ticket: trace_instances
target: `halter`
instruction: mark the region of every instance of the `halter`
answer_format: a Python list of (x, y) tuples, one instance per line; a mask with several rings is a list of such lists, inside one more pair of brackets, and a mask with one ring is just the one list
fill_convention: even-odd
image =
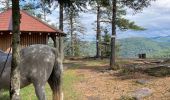
[(10, 49), (8, 53), (7, 57), (2, 70), (0, 74), (0, 78), (1, 78), (5, 68), (10, 54), (12, 48), (10, 46)]

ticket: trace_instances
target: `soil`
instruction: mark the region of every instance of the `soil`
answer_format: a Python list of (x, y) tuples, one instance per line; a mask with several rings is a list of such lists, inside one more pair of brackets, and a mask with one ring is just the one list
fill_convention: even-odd
[[(134, 100), (132, 99), (132, 94), (137, 90), (145, 88), (152, 90), (152, 94), (148, 95), (147, 96), (142, 98), (142, 100), (170, 100), (170, 80), (169, 73), (166, 74), (168, 75), (157, 76), (151, 75), (143, 70), (147, 70), (146, 69), (159, 67), (159, 65), (166, 65), (165, 67), (170, 68), (166, 66), (169, 65), (169, 62), (164, 63), (161, 61), (154, 61), (156, 62), (155, 64), (153, 60), (134, 60), (122, 61), (121, 59), (121, 62), (127, 62), (125, 63), (120, 63), (120, 65), (125, 67), (129, 67), (137, 66), (138, 70), (126, 70), (122, 68), (119, 70), (107, 70), (108, 66), (108, 61), (103, 61), (100, 63), (98, 63), (102, 61), (93, 60), (88, 60), (67, 60), (66, 63), (67, 69), (75, 70), (77, 76), (81, 76), (84, 78), (83, 79), (79, 81), (74, 85), (76, 90), (81, 94), (82, 94), (81, 99), (82, 100)], [(140, 81), (145, 82), (141, 84)]]

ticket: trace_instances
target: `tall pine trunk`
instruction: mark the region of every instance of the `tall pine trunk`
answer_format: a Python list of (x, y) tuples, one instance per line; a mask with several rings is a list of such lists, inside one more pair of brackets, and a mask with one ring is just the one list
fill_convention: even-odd
[(96, 38), (96, 58), (99, 58), (101, 55), (100, 44), (101, 36), (100, 23), (100, 6), (98, 4), (97, 9), (97, 25)]
[[(60, 5), (59, 18), (59, 28), (62, 32), (63, 30), (63, 17), (64, 13), (63, 15), (64, 10), (64, 6), (62, 2)], [(59, 39), (59, 44), (58, 48), (59, 46), (59, 51), (61, 54), (61, 58), (64, 59), (64, 51), (63, 53), (64, 47), (64, 42), (63, 44), (64, 40), (64, 36), (63, 38), (60, 34)]]
[[(59, 47), (55, 49), (59, 51), (58, 54), (59, 52), (58, 57), (59, 55), (58, 59), (60, 59), (59, 62), (58, 66), (59, 64), (59, 66), (62, 70), (63, 71), (63, 66), (64, 52), (64, 42), (63, 44), (64, 40), (64, 36), (63, 38), (62, 35), (59, 35), (59, 38), (57, 40), (58, 46), (56, 47)], [(64, 7), (63, 3), (60, 3), (59, 10), (59, 28), (62, 32), (63, 30), (63, 17)], [(60, 99), (58, 100), (63, 100), (63, 96), (64, 98), (62, 90), (62, 85), (60, 85), (59, 90)], [(61, 73), (60, 81), (61, 83), (59, 84), (62, 84), (63, 78), (63, 73), (62, 71)]]
[(117, 0), (112, 0), (112, 6), (113, 4), (112, 13), (112, 30), (111, 43), (111, 52), (110, 63), (110, 67), (111, 69), (115, 69), (115, 49), (116, 51), (115, 46), (115, 42), (116, 38), (115, 40), (116, 36), (116, 11), (117, 7), (116, 6)]
[(73, 13), (71, 9), (70, 12), (71, 10), (70, 14), (69, 18), (70, 16), (69, 20), (70, 18), (70, 27), (71, 41), (71, 56), (75, 56), (75, 46), (74, 42), (73, 29)]
[(12, 37), (12, 59), (11, 68), (11, 72), (10, 76), (11, 74), (10, 90), (10, 96), (11, 100), (19, 100), (20, 98), (19, 91), (20, 93), (20, 72), (19, 68), (20, 58), (20, 13), (19, 0), (12, 0), (12, 21), (13, 29), (12, 34), (13, 32)]

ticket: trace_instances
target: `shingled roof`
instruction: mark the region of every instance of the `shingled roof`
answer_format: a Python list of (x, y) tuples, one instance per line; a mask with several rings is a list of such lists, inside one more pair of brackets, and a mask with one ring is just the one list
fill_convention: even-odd
[[(35, 17), (29, 14), (25, 11), (21, 10), (20, 12), (21, 16), (21, 20), (20, 29), (21, 32), (37, 32), (48, 33), (57, 34), (55, 33), (59, 34), (66, 35), (65, 33), (60, 30), (59, 30), (55, 28), (54, 28), (46, 23)], [(1, 13), (0, 14), (0, 32), (7, 31), (12, 31), (12, 9), (8, 9), (8, 10)]]

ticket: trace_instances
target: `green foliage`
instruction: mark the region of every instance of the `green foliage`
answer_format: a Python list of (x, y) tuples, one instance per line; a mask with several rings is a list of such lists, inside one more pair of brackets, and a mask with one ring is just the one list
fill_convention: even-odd
[(47, 22), (47, 17), (46, 19), (47, 15), (48, 15), (52, 13), (52, 9), (46, 1), (42, 0), (42, 2), (40, 2), (41, 0), (34, 1), (30, 0), (32, 1), (23, 1), (21, 5), (20, 5), (22, 10), (25, 10), (32, 15), (38, 17), (38, 18)]
[(110, 44), (111, 38), (110, 34), (109, 34), (107, 29), (105, 29), (104, 32), (104, 36), (102, 37), (101, 48), (102, 56), (107, 57), (109, 57), (111, 52), (110, 51)]
[[(86, 8), (86, 2), (87, 2), (86, 0), (45, 0), (46, 2), (48, 2), (49, 5), (52, 5), (55, 4), (56, 6), (58, 6), (58, 4), (61, 4), (64, 5), (64, 8), (70, 8), (70, 7), (73, 7), (74, 8), (74, 10), (83, 10), (84, 8)], [(44, 1), (44, 0), (41, 0), (41, 1)], [(57, 3), (56, 3), (57, 2)], [(55, 3), (56, 3), (56, 4)]]
[(117, 22), (117, 26), (118, 26), (120, 30), (128, 30), (129, 29), (138, 31), (141, 30), (146, 30), (140, 26), (136, 25), (135, 22), (129, 20), (124, 18), (118, 18), (116, 24)]
[[(100, 46), (103, 58), (104, 57), (109, 57), (111, 53), (110, 48), (111, 36), (106, 28), (104, 31), (104, 35), (102, 37), (101, 44), (100, 45), (102, 46)], [(119, 54), (119, 53), (121, 45), (117, 42), (116, 45), (116, 55), (118, 58)]]
[[(134, 21), (130, 21), (130, 20), (123, 17), (126, 16), (127, 12), (127, 11), (124, 5), (122, 5), (119, 3), (117, 3), (117, 8), (116, 17), (117, 15), (116, 20), (116, 24), (117, 28), (119, 28), (121, 30), (125, 31), (130, 29), (131, 30), (140, 31), (145, 30), (143, 27), (136, 25)], [(107, 6), (105, 10), (104, 8), (102, 11), (101, 22), (104, 22), (106, 24), (111, 24), (112, 20), (112, 6)]]
[(121, 4), (136, 11), (140, 11), (144, 8), (149, 6), (150, 5), (152, 1), (157, 1), (155, 0), (118, 0)]
[(0, 12), (2, 12), (8, 9), (9, 7), (10, 9), (12, 5), (12, 1), (10, 0), (0, 0), (0, 5), (1, 3), (0, 8)]
[(156, 51), (149, 55), (149, 57), (158, 58), (170, 58), (170, 46), (169, 49), (164, 48), (166, 49), (162, 49), (158, 51)]
[[(89, 0), (89, 3), (90, 5), (94, 5), (98, 6), (105, 7), (109, 6), (110, 4), (109, 0)], [(88, 1), (88, 0), (87, 0), (87, 1)]]
[[(88, 41), (79, 41), (79, 43), (75, 45), (77, 47), (75, 49), (76, 53), (75, 51), (75, 56), (78, 56), (91, 57), (95, 56), (96, 49), (96, 45), (95, 42), (91, 41), (92, 42)], [(70, 41), (66, 40), (68, 41), (65, 41), (65, 55), (67, 56), (71, 56), (71, 48)]]
[(81, 41), (79, 35), (80, 33), (81, 35), (84, 34), (85, 28), (83, 26), (85, 25), (82, 25), (81, 21), (79, 19), (80, 16), (79, 15), (80, 11), (78, 9), (74, 9), (74, 6), (70, 6), (69, 8), (65, 8), (65, 16), (64, 18), (66, 23), (68, 23), (64, 25), (66, 25), (65, 27), (67, 30), (68, 35), (66, 35), (70, 38), (67, 38), (67, 42), (68, 41), (71, 43), (67, 43), (66, 49), (67, 48), (66, 54), (68, 55), (75, 56), (80, 56), (81, 54), (80, 49), (81, 43), (80, 43)]
[(96, 54), (96, 42), (92, 41), (82, 41), (80, 46), (81, 56), (90, 57), (94, 57)]
[(170, 54), (170, 44), (167, 42), (158, 42), (158, 41), (147, 38), (143, 38), (136, 37), (132, 38), (129, 38), (118, 40), (121, 45), (121, 49), (120, 54), (121, 57), (131, 57), (129, 58), (133, 57), (137, 57), (137, 55), (142, 53), (146, 53), (147, 57), (161, 58), (166, 57), (164, 58), (168, 58)]

